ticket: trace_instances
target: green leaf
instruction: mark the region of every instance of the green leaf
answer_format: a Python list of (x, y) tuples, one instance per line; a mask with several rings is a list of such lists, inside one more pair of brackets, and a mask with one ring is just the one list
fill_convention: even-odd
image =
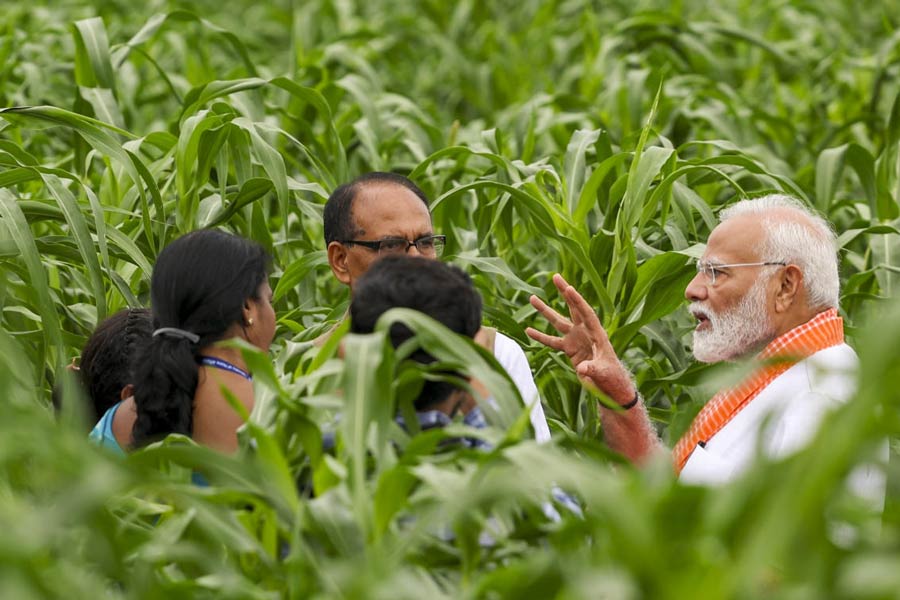
[(45, 346), (39, 362), (35, 367), (39, 373), (43, 373), (43, 365), (48, 360), (55, 368), (61, 365), (63, 345), (58, 311), (52, 297), (45, 269), (35, 243), (35, 239), (24, 215), (18, 205), (16, 197), (6, 189), (0, 189), (0, 214), (7, 223), (9, 232), (27, 268), (30, 280), (29, 285), (36, 295), (36, 308), (41, 317)]
[(564, 159), (564, 179), (566, 188), (565, 204), (570, 215), (576, 212), (577, 201), (580, 197), (582, 185), (586, 178), (586, 156), (588, 149), (596, 143), (602, 131), (598, 129), (592, 130), (576, 130), (569, 142)]
[(69, 234), (74, 238), (89, 276), (93, 290), (94, 299), (98, 314), (98, 320), (105, 318), (107, 312), (105, 290), (95, 247), (90, 235), (86, 221), (72, 193), (64, 187), (59, 179), (52, 175), (43, 175), (43, 181), (57, 202), (65, 216), (69, 226)]
[[(523, 411), (522, 399), (506, 373), (487, 352), (482, 353), (473, 341), (453, 333), (443, 325), (417, 311), (401, 308), (395, 308), (386, 312), (379, 318), (376, 331), (386, 332), (394, 322), (401, 322), (412, 330), (419, 345), (440, 361), (465, 366), (469, 374), (484, 384), (491, 393), (498, 406), (480, 400), (479, 404), (491, 422), (505, 429), (511, 426)], [(345, 357), (350, 355), (350, 348), (345, 346)]]
[(219, 206), (208, 218), (205, 223), (201, 223), (201, 227), (214, 227), (228, 221), (243, 208), (262, 198), (274, 189), (271, 180), (263, 178), (250, 178), (243, 183), (237, 193), (230, 197), (227, 206)]
[(300, 281), (306, 277), (312, 271), (314, 271), (321, 267), (328, 265), (328, 260), (326, 251), (315, 251), (304, 255), (299, 259), (291, 263), (284, 271), (277, 284), (273, 293), (275, 302), (279, 300), (287, 293), (294, 290)]
[(842, 232), (838, 237), (837, 242), (838, 248), (844, 248), (860, 235), (877, 234), (881, 234), (885, 235), (890, 234), (900, 235), (900, 231), (892, 226), (884, 225), (875, 225), (870, 227), (853, 229)]
[(816, 204), (820, 211), (826, 214), (830, 214), (830, 208), (836, 199), (835, 194), (845, 165), (849, 165), (855, 171), (864, 190), (867, 199), (873, 211), (877, 211), (878, 195), (876, 191), (875, 160), (867, 150), (855, 143), (851, 143), (825, 150), (818, 157), (816, 167)]
[(116, 89), (108, 40), (103, 20), (99, 17), (75, 21), (73, 31), (76, 44), (75, 77), (78, 85), (87, 88), (99, 87), (109, 90)]

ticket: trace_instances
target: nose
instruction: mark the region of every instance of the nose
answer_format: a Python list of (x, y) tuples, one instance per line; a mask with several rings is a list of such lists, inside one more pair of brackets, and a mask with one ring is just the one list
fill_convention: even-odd
[(690, 281), (685, 290), (685, 298), (692, 302), (705, 300), (708, 295), (708, 289), (705, 278), (699, 271), (691, 281)]
[(415, 257), (420, 256), (422, 256), (422, 254), (419, 250), (417, 246), (414, 244), (410, 244), (407, 248), (407, 254)]

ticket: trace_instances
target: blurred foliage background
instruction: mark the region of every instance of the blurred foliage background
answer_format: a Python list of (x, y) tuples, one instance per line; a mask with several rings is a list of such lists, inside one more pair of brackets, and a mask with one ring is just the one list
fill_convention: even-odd
[[(900, 187), (900, 39), (895, 2), (764, 0), (436, 2), (331, 1), (83, 3), (7, 2), (0, 24), (0, 387), (8, 409), (0, 437), (3, 597), (442, 597), (679, 598), (683, 597), (898, 598), (900, 547), (897, 464), (890, 462), (888, 503), (879, 524), (844, 495), (839, 481), (882, 438), (897, 439), (898, 230)], [(531, 292), (556, 300), (549, 276), (560, 271), (596, 306), (615, 346), (634, 372), (664, 441), (671, 445), (711, 392), (710, 370), (691, 361), (683, 289), (720, 208), (740, 198), (772, 191), (790, 192), (819, 209), (834, 223), (841, 243), (842, 307), (850, 339), (865, 364), (859, 397), (825, 426), (812, 448), (784, 464), (766, 465), (718, 493), (678, 486), (663, 463), (640, 473), (621, 466), (605, 451), (593, 399), (583, 393), (565, 361), (527, 341), (524, 326), (543, 326), (526, 301)], [(391, 406), (403, 401), (407, 371), (377, 336), (353, 339), (346, 363), (310, 348), (309, 342), (344, 315), (348, 295), (328, 271), (321, 228), (322, 205), (335, 185), (376, 168), (409, 174), (431, 197), (436, 231), (448, 235), (447, 259), (468, 270), (485, 298), (486, 320), (525, 345), (556, 439), (551, 446), (535, 447), (512, 409), (497, 414), (493, 453), (433, 452), (442, 433), (409, 437), (390, 425)], [(177, 438), (117, 462), (88, 446), (73, 389), (58, 420), (48, 410), (50, 390), (99, 320), (119, 308), (146, 304), (153, 259), (166, 242), (197, 227), (221, 227), (261, 241), (273, 252), (278, 335), (270, 358), (252, 355), (261, 398), (241, 456), (224, 458)], [(424, 323), (418, 326), (436, 352), (490, 378), (490, 368), (471, 348)], [(554, 484), (574, 492), (585, 506), (584, 519), (563, 510), (555, 521), (543, 510)], [(336, 455), (322, 455), (320, 438), (341, 411)], [(205, 490), (188, 485), (190, 469), (202, 470), (215, 485)], [(494, 378), (497, 397), (511, 397), (503, 378)], [(335, 392), (340, 388), (370, 390), (366, 397)]]

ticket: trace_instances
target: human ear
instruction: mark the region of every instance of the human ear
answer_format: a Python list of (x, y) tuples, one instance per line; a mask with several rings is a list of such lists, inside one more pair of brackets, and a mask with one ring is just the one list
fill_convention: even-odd
[(795, 264), (788, 264), (783, 270), (779, 277), (778, 282), (779, 286), (775, 299), (775, 308), (776, 312), (782, 313), (787, 311), (798, 301), (803, 281), (803, 276), (801, 270)]
[(327, 253), (329, 265), (333, 273), (338, 280), (345, 285), (349, 285), (351, 279), (348, 264), (348, 255), (346, 246), (337, 241), (333, 241), (328, 244)]
[(120, 400), (125, 400), (130, 397), (134, 396), (134, 388), (133, 384), (127, 384), (120, 390)]
[(254, 310), (253, 303), (251, 298), (246, 298), (243, 304), (242, 313), (242, 321), (241, 325), (245, 327), (252, 323), (253, 314)]

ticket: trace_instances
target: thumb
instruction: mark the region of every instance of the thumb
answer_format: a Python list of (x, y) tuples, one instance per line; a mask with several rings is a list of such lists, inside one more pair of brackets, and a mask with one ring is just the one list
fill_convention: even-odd
[(611, 367), (601, 362), (595, 360), (591, 361), (584, 361), (575, 368), (576, 372), (582, 382), (587, 382), (601, 391), (616, 402), (623, 404), (628, 403), (634, 396), (636, 389), (628, 372), (622, 367)]
[(601, 387), (598, 381), (597, 377), (600, 373), (596, 365), (591, 361), (582, 361), (575, 369), (577, 375), (582, 382), (591, 385), (592, 387), (599, 388)]
[(580, 378), (591, 378), (596, 372), (596, 368), (594, 364), (590, 361), (583, 361), (576, 366), (575, 370), (577, 374)]

